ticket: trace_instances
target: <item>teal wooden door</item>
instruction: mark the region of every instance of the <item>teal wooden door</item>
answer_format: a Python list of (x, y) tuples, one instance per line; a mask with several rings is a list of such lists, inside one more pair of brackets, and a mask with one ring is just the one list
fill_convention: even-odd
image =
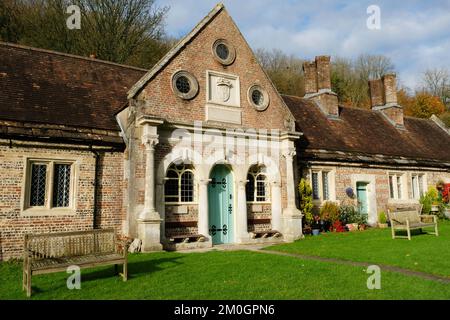
[(367, 187), (367, 183), (357, 183), (357, 198), (358, 202), (359, 210), (361, 214), (368, 214), (368, 206)]
[(209, 213), (209, 230), (213, 244), (233, 243), (234, 226), (233, 225), (233, 214), (234, 210), (233, 199), (233, 181), (231, 172), (225, 165), (217, 165), (211, 174), (211, 181), (208, 186), (208, 201), (209, 205), (208, 209)]

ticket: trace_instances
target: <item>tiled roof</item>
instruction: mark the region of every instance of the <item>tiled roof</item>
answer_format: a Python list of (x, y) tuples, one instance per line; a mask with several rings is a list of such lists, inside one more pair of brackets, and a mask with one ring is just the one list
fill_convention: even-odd
[(145, 74), (146, 70), (98, 60), (0, 42), (0, 120), (6, 120), (55, 125), (62, 125), (80, 128), (85, 128), (120, 131), (114, 115), (127, 104), (127, 91)]
[(300, 157), (316, 156), (321, 149), (321, 157), (326, 158), (328, 153), (329, 158), (336, 159), (338, 152), (343, 157), (348, 159), (350, 155), (360, 157), (369, 156), (372, 160), (380, 156), (384, 159), (397, 159), (396, 163), (400, 163), (399, 158), (415, 160), (413, 162), (422, 164), (445, 163), (450, 167), (450, 135), (431, 120), (404, 117), (405, 130), (398, 129), (393, 126), (379, 113), (375, 111), (356, 108), (340, 107), (339, 120), (330, 119), (312, 102), (298, 97), (288, 96), (282, 96), (296, 119), (297, 130), (303, 132), (304, 136), (299, 140)]

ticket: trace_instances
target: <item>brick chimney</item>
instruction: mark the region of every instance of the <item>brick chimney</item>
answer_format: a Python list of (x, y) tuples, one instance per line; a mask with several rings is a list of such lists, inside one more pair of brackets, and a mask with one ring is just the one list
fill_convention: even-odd
[(396, 74), (385, 74), (381, 79), (373, 80), (369, 81), (369, 87), (371, 104), (372, 110), (378, 111), (382, 113), (392, 124), (399, 128), (404, 128), (403, 108), (397, 102)]
[(305, 83), (305, 99), (309, 99), (315, 102), (322, 111), (330, 118), (338, 118), (339, 116), (338, 99), (336, 94), (331, 89), (331, 79), (330, 60), (330, 56), (317, 56), (313, 62), (304, 62), (303, 67)]

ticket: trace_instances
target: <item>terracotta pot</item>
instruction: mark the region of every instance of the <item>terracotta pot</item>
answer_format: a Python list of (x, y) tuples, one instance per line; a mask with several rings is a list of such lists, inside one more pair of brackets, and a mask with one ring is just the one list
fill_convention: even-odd
[(378, 223), (378, 227), (382, 229), (387, 228), (388, 228), (388, 224), (386, 223)]

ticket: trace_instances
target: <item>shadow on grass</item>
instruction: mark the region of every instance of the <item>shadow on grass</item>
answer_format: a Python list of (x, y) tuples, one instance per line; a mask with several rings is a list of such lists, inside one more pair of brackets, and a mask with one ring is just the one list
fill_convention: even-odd
[[(429, 230), (423, 229), (425, 230), (419, 229), (415, 229), (411, 230), (411, 237), (418, 236), (435, 236), (435, 235), (430, 233), (430, 232), (434, 232), (434, 230)], [(407, 237), (407, 231), (405, 230), (396, 230), (395, 233), (396, 236), (402, 236)]]
[[(145, 276), (151, 273), (169, 269), (178, 266), (183, 263), (178, 261), (181, 257), (172, 257), (168, 258), (152, 259), (150, 257), (146, 260), (142, 261), (134, 261), (128, 263), (128, 280), (131, 280)], [(118, 273), (115, 272), (114, 266), (106, 266), (100, 270), (97, 270), (89, 272), (86, 268), (82, 275), (82, 281), (95, 281), (104, 278), (108, 278), (118, 276)], [(118, 265), (117, 269), (120, 274), (123, 269), (122, 265)], [(164, 264), (164, 268), (160, 266)]]

